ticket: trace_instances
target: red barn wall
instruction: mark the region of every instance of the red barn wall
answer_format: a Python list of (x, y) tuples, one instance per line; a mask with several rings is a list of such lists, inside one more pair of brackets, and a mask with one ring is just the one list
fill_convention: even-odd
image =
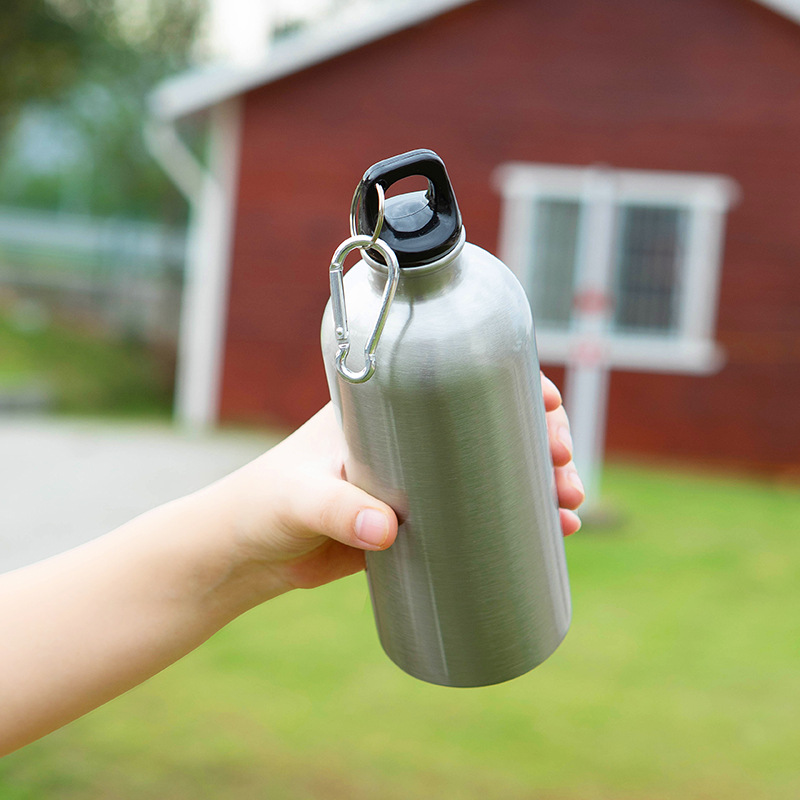
[(727, 365), (716, 375), (703, 377), (613, 372), (607, 440), (609, 450), (757, 464), (778, 469), (800, 464), (800, 440), (796, 423), (800, 386), (800, 27), (749, 0), (522, 0), (482, 0), (246, 94), (221, 407), (223, 419), (297, 425), (328, 398), (318, 342), (320, 316), (328, 296), (327, 267), (334, 248), (347, 234), (351, 193), (364, 170), (376, 160), (421, 146), (435, 149), (446, 161), (471, 241), (496, 252), (500, 201), (490, 179), (497, 165), (511, 160), (577, 164), (605, 163), (615, 167), (721, 173), (735, 178), (742, 190), (742, 201), (728, 216), (717, 338), (727, 352)]

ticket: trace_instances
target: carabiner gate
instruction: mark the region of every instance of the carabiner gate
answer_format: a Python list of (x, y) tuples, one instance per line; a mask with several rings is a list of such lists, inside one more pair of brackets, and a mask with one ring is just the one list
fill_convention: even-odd
[[(380, 239), (364, 235), (351, 236), (341, 244), (334, 253), (330, 267), (330, 279), (332, 306), (338, 350), (335, 359), (336, 369), (341, 377), (351, 383), (364, 383), (373, 376), (376, 366), (376, 349), (387, 318), (389, 310), (398, 285), (400, 272), (398, 260), (393, 250)], [(343, 279), (344, 262), (348, 254), (356, 248), (363, 249), (374, 249), (383, 257), (387, 267), (387, 278), (383, 293), (379, 315), (371, 334), (364, 347), (365, 362), (363, 368), (357, 372), (350, 369), (345, 362), (350, 349), (349, 331), (345, 301)]]

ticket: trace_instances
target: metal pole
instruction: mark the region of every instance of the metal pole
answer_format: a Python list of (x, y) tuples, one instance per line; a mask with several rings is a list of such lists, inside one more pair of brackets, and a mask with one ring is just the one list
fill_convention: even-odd
[(597, 168), (588, 171), (582, 195), (576, 259), (576, 273), (572, 332), (565, 379), (565, 405), (570, 416), (574, 446), (574, 459), (586, 489), (585, 511), (590, 511), (598, 505), (602, 469), (610, 370), (607, 337), (613, 314), (612, 292), (616, 203), (614, 179), (610, 171)]

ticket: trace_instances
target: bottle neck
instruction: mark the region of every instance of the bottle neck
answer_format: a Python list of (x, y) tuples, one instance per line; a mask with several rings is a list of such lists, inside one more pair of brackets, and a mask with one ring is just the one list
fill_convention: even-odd
[[(400, 267), (400, 279), (397, 291), (399, 294), (408, 293), (417, 294), (435, 291), (450, 282), (458, 272), (460, 258), (466, 240), (463, 227), (458, 241), (451, 251), (441, 258), (428, 264), (410, 267)], [(362, 258), (370, 268), (369, 280), (380, 293), (386, 281), (387, 266), (371, 258), (367, 253), (363, 251)]]

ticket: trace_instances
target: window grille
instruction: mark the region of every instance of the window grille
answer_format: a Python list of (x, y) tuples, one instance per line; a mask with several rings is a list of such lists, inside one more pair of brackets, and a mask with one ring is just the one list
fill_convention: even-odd
[[(591, 296), (605, 304), (603, 327), (611, 360), (622, 367), (643, 368), (673, 367), (695, 371), (709, 371), (720, 361), (713, 335), (725, 211), (735, 198), (736, 186), (729, 178), (713, 176), (511, 163), (497, 172), (504, 199), (500, 254), (520, 278), (530, 298), (542, 358), (564, 362), (582, 327), (582, 312), (578, 298)], [(608, 251), (599, 255), (604, 266), (598, 268), (598, 248)], [(602, 214), (592, 217), (603, 204)]]
[(578, 202), (571, 200), (543, 199), (537, 205), (531, 250), (531, 256), (536, 262), (534, 270), (539, 279), (538, 290), (529, 287), (535, 319), (558, 328), (565, 328), (569, 325), (574, 287), (580, 206)]
[(681, 278), (685, 268), (687, 220), (687, 209), (627, 204), (619, 208), (615, 265), (615, 303), (614, 328), (621, 331), (643, 331), (675, 334), (679, 324), (679, 305), (682, 286)]

